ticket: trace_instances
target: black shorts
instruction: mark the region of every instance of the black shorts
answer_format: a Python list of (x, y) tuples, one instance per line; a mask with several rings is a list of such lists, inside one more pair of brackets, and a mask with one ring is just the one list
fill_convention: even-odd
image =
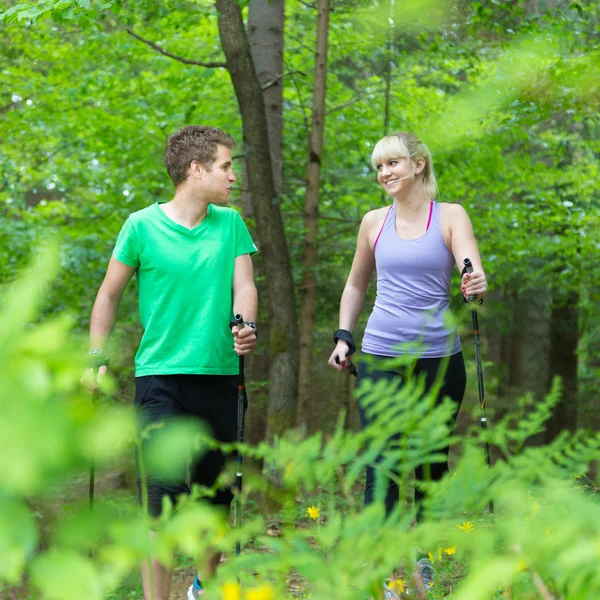
[[(167, 422), (174, 418), (198, 419), (210, 428), (213, 438), (219, 442), (230, 443), (237, 439), (237, 376), (217, 375), (151, 375), (136, 378), (135, 405), (140, 431), (155, 423)], [(145, 461), (149, 511), (152, 516), (160, 516), (163, 496), (168, 495), (174, 505), (179, 495), (189, 493), (192, 485), (196, 483), (209, 487), (213, 486), (224, 467), (227, 457), (219, 450), (210, 450), (191, 463), (187, 460), (182, 464), (174, 467), (168, 479), (150, 473)], [(218, 489), (215, 496), (207, 499), (211, 504), (228, 506), (233, 498), (231, 489)], [(142, 440), (142, 453), (154, 432), (150, 431), (149, 440)], [(139, 472), (139, 456), (138, 461), (138, 490), (141, 499), (141, 490)], [(189, 486), (187, 481), (189, 465)]]

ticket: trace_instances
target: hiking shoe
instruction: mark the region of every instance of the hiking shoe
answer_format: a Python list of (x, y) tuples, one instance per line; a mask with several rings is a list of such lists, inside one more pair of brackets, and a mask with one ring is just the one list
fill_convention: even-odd
[(383, 589), (383, 596), (384, 600), (399, 600), (400, 597), (395, 593), (395, 591), (386, 584)]
[(200, 587), (196, 586), (194, 582), (190, 587), (187, 594), (187, 600), (197, 600), (200, 596), (204, 595), (204, 590)]
[(430, 560), (426, 558), (422, 558), (416, 563), (419, 569), (420, 574), (423, 581), (424, 586), (425, 590), (429, 590), (434, 587), (435, 571)]

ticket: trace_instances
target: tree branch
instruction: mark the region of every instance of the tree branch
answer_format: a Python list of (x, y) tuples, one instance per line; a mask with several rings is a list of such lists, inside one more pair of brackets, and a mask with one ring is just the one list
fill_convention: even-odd
[(305, 1), (306, 0), (298, 0), (299, 2), (307, 7), (317, 10), (315, 9), (319, 8), (315, 5)]
[(330, 109), (326, 112), (326, 116), (336, 111), (345, 109), (346, 108), (358, 102), (364, 100), (362, 99), (364, 98), (359, 96), (354, 98), (349, 101), (337, 106)]
[[(330, 221), (346, 223), (352, 223), (353, 229), (358, 223), (359, 225), (362, 219), (350, 218), (346, 218), (331, 216), (319, 213), (318, 218), (323, 220)], [(285, 217), (294, 218), (305, 218), (305, 213), (303, 212), (293, 213), (283, 213)]]
[(300, 74), (304, 76), (307, 74), (299, 70), (295, 70), (297, 71), (291, 71), (284, 73), (282, 73), (271, 80), (262, 85), (262, 89), (263, 91), (271, 87), (284, 77), (287, 75)]
[(162, 54), (168, 57), (183, 63), (186, 64), (201, 66), (207, 68), (226, 68), (227, 66), (225, 62), (206, 62), (189, 59), (172, 54), (153, 42), (145, 39), (129, 28), (126, 29), (128, 34), (135, 38)]
[[(296, 78), (294, 76), (295, 71), (290, 71), (289, 73), (295, 88), (302, 111), (303, 118), (304, 122), (304, 126), (306, 131), (307, 136), (309, 138), (310, 132), (307, 113), (306, 108), (304, 104)], [(285, 64), (285, 58), (284, 61)]]

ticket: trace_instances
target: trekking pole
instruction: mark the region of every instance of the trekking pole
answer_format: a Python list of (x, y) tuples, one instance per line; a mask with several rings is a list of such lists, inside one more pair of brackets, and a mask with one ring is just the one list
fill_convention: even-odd
[[(95, 475), (95, 459), (93, 456), (90, 463), (89, 472), (89, 506), (90, 510), (93, 510), (94, 504), (94, 497)], [(93, 400), (92, 402), (92, 407), (94, 407)]]
[[(92, 455), (89, 468), (89, 492), (88, 490), (89, 506), (90, 510), (93, 510), (94, 504), (95, 473), (95, 457), (96, 456)], [(93, 366), (92, 369), (94, 386), (97, 387), (98, 381), (99, 367)], [(91, 401), (92, 411), (95, 411), (95, 398), (97, 391), (91, 394)]]
[[(103, 366), (108, 367), (109, 362), (103, 353), (97, 353), (95, 350), (88, 358), (88, 368), (92, 369), (92, 375), (94, 387), (94, 390), (91, 394), (91, 403), (92, 409), (95, 413), (96, 405), (95, 401), (98, 397), (99, 369)], [(89, 491), (88, 489), (89, 507), (91, 511), (94, 506), (95, 471), (95, 457), (92, 455), (89, 468)]]
[[(244, 355), (239, 355), (239, 374), (237, 404), (237, 441), (239, 445), (244, 442), (244, 418), (246, 395), (244, 373)], [(241, 451), (238, 446), (236, 453), (237, 472), (236, 473), (236, 484), (237, 491), (234, 506), (235, 522), (238, 533), (241, 528), (241, 519), (242, 505), (241, 501), (242, 485), (242, 463), (243, 457)], [(236, 314), (234, 324), (241, 330), (244, 326), (244, 321), (241, 314)], [(239, 539), (236, 543), (235, 554), (240, 556), (241, 550), (241, 545)]]
[[(487, 430), (487, 420), (485, 406), (485, 396), (481, 352), (479, 332), (479, 327), (478, 314), (476, 309), (471, 309), (472, 321), (477, 372), (478, 390), (479, 395), (480, 413), (481, 427), (485, 433)], [(464, 258), (464, 268), (463, 273), (472, 273), (474, 270), (471, 262), (469, 258)], [(486, 439), (485, 444), (486, 457), (488, 468), (491, 468), (491, 464), (489, 444)], [(494, 504), (491, 498), (489, 504), (490, 513), (494, 515)], [(472, 302), (477, 298), (474, 296), (467, 296), (467, 302)]]
[[(347, 360), (348, 365), (347, 369), (349, 373), (355, 377), (357, 377), (357, 369), (353, 362), (348, 358), (350, 357), (346, 357), (346, 362)], [(339, 364), (339, 360), (337, 356), (336, 359), (336, 363)]]

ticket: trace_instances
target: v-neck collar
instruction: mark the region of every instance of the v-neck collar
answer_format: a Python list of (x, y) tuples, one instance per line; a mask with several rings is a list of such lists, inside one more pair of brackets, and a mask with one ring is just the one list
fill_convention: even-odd
[(205, 228), (206, 224), (212, 217), (214, 210), (213, 204), (208, 204), (206, 217), (196, 226), (192, 230), (174, 221), (161, 209), (160, 205), (168, 203), (165, 201), (158, 201), (155, 205), (160, 217), (162, 221), (166, 223), (169, 227), (187, 235), (196, 235)]

